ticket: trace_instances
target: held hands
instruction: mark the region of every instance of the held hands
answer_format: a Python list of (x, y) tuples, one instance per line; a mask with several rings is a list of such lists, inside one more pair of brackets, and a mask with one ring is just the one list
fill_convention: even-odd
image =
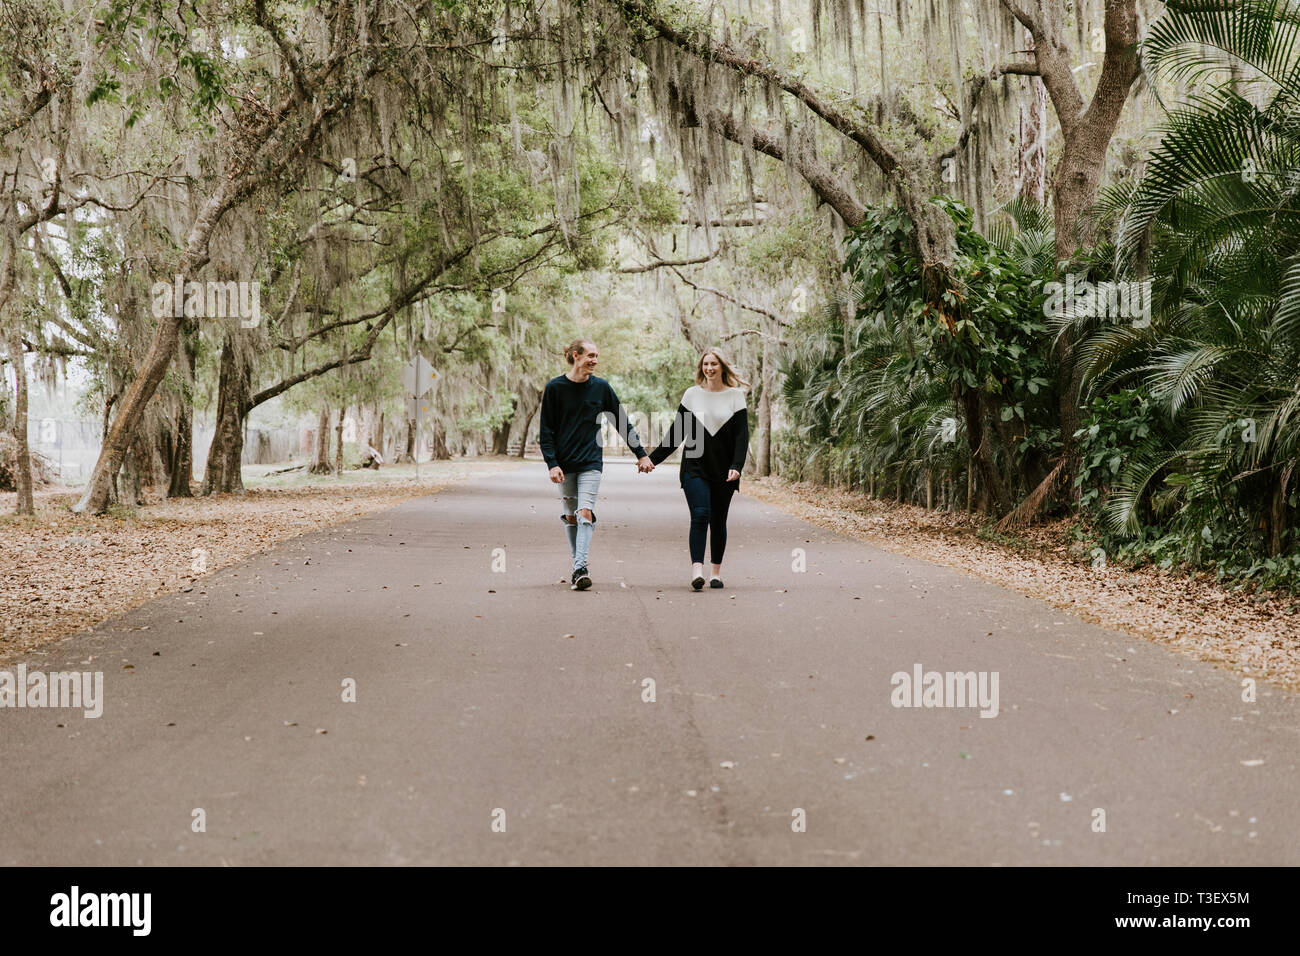
[(741, 473), (735, 469), (730, 469), (727, 475), (727, 480), (728, 482), (739, 479)]
[(561, 483), (564, 479), (564, 475), (562, 470), (559, 466), (549, 469), (549, 478), (554, 483)]
[(653, 471), (655, 467), (654, 464), (648, 456), (644, 456), (638, 460), (637, 465), (638, 473), (649, 473)]

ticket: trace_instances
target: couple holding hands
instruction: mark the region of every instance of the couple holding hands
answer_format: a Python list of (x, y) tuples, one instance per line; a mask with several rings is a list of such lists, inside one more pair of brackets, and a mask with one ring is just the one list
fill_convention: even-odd
[(680, 467), (680, 481), (690, 512), (689, 548), (692, 565), (691, 586), (698, 591), (705, 585), (703, 564), (707, 536), (712, 566), (710, 588), (723, 588), (720, 572), (727, 539), (726, 522), (732, 495), (737, 491), (748, 448), (748, 424), (743, 381), (718, 349), (707, 349), (696, 362), (695, 384), (684, 393), (672, 426), (658, 447), (647, 455), (628, 417), (620, 414), (620, 403), (609, 382), (594, 375), (599, 353), (593, 341), (579, 339), (568, 345), (564, 354), (570, 370), (548, 382), (543, 393), (540, 421), (540, 446), (552, 482), (561, 485), (562, 516), (573, 560), (571, 590), (584, 590), (592, 586), (587, 560), (596, 519), (594, 509), (602, 474), (603, 452), (597, 440), (600, 415), (613, 413), (625, 441), (638, 459), (638, 472), (649, 473), (689, 438), (693, 439)]

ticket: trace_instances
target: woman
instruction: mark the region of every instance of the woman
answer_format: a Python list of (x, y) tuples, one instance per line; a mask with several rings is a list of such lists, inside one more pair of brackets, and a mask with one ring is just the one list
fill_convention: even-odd
[(727, 539), (726, 521), (732, 495), (737, 491), (748, 448), (748, 423), (743, 380), (738, 376), (724, 354), (715, 347), (702, 353), (695, 371), (695, 384), (683, 394), (674, 423), (664, 440), (648, 457), (657, 466), (686, 441), (679, 477), (690, 511), (689, 547), (692, 564), (692, 588), (700, 591), (704, 584), (703, 566), (706, 535), (709, 541), (712, 566), (710, 588), (723, 588), (720, 572)]

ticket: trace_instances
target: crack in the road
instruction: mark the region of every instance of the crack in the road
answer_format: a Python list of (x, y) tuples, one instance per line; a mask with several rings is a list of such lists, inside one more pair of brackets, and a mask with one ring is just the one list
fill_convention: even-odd
[[(730, 811), (724, 791), (713, 792), (706, 787), (699, 791), (701, 801), (712, 801), (716, 807), (713, 818), (723, 859), (717, 862), (732, 866), (752, 866), (755, 862), (750, 854), (744, 851), (742, 843), (736, 839), (735, 822)], [(703, 779), (708, 779), (713, 768), (704, 736), (695, 721), (693, 699), (688, 695), (675, 693), (674, 697), (682, 703), (680, 720), (684, 731), (680, 741), (689, 765), (701, 767)], [(657, 665), (675, 686), (682, 685), (681, 675), (667, 646), (660, 637), (638, 588), (629, 584), (627, 589), (635, 600), (647, 637), (647, 647)]]

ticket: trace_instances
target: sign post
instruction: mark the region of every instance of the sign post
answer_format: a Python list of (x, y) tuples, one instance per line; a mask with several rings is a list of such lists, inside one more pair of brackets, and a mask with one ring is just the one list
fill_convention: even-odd
[(421, 355), (417, 353), (405, 367), (402, 373), (402, 381), (406, 396), (407, 419), (415, 422), (415, 438), (413, 454), (417, 481), (419, 477), (419, 456), (418, 441), (421, 412), (429, 410), (427, 402), (422, 400), (440, 378), (440, 373)]

